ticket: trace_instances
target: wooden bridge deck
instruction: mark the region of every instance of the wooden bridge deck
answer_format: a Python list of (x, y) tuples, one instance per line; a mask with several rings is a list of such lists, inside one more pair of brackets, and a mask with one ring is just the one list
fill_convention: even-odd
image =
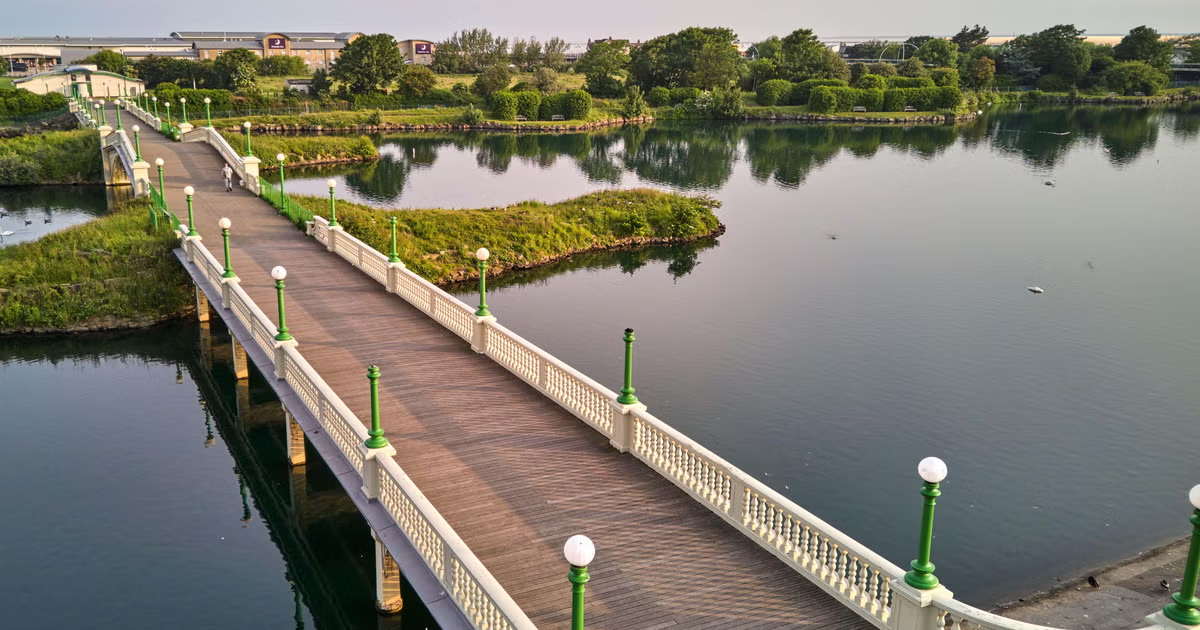
[(185, 185), (194, 185), (196, 228), (220, 259), (219, 217), (230, 217), (233, 267), (247, 293), (271, 316), (275, 297), (269, 270), (277, 264), (287, 267), (287, 320), (302, 354), (360, 418), (370, 418), (366, 365), (379, 364), (382, 373), (380, 396), (383, 424), (400, 464), (532, 621), (545, 630), (569, 626), (570, 596), (562, 545), (571, 534), (591, 536), (598, 549), (587, 590), (587, 626), (592, 629), (873, 628), (869, 624), (633, 457), (613, 450), (605, 438), (432, 320), (305, 235), (265, 203), (240, 188), (229, 194), (222, 185), (220, 155), (204, 143), (172, 143), (154, 132), (144, 132), (141, 144), (145, 161), (164, 158), (168, 206), (186, 221)]

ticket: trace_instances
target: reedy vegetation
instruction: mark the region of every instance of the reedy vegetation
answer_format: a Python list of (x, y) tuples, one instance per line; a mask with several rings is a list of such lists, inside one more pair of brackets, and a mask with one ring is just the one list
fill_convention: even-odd
[(103, 177), (98, 134), (92, 130), (51, 132), (0, 140), (0, 186), (102, 183)]

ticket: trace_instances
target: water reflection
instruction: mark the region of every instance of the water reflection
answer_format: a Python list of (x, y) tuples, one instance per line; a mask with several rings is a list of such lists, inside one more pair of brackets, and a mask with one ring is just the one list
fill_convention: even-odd
[[(383, 156), (378, 162), (356, 165), (296, 169), (294, 177), (299, 190), (318, 192), (317, 185), (329, 176), (342, 176), (349, 199), (380, 206), (441, 207), (486, 206), (532, 197), (552, 202), (572, 193), (560, 182), (533, 186), (532, 194), (512, 199), (447, 190), (440, 170), (454, 170), (458, 185), (474, 180), (464, 170), (465, 164), (449, 157), (468, 154), (478, 172), (519, 177), (516, 167), (558, 173), (565, 167), (585, 177), (586, 189), (609, 186), (650, 185), (682, 190), (712, 192), (726, 187), (737, 165), (745, 162), (757, 182), (787, 189), (800, 186), (811, 174), (840, 156), (871, 160), (884, 149), (926, 160), (934, 159), (954, 145), (995, 151), (999, 156), (1015, 156), (1036, 171), (1057, 168), (1072, 151), (1102, 150), (1114, 166), (1128, 165), (1155, 146), (1161, 129), (1169, 129), (1178, 139), (1191, 139), (1200, 134), (1200, 103), (1171, 108), (1053, 107), (995, 106), (970, 124), (914, 127), (889, 125), (860, 126), (754, 122), (741, 124), (680, 123), (622, 127), (585, 133), (508, 134), (477, 132), (383, 135), (373, 137)], [(441, 186), (417, 197), (407, 194), (420, 176)], [(446, 203), (461, 197), (464, 203)]]
[(128, 197), (127, 187), (79, 186), (37, 186), (33, 187), (0, 187), (0, 247), (35, 240), (45, 235), (71, 226), (89, 221), (106, 213), (112, 204)]

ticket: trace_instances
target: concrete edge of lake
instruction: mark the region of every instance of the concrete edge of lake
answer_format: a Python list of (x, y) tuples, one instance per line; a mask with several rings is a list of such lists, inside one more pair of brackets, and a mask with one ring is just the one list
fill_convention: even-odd
[[(1087, 630), (1121, 630), (1145, 627), (1144, 617), (1154, 613), (1170, 602), (1170, 594), (1178, 589), (1191, 537), (1170, 542), (1108, 566), (1100, 568), (1041, 592), (999, 605), (992, 611), (1015, 620), (1061, 628)], [(1090, 576), (1099, 586), (1094, 588), (1087, 582)], [(1168, 582), (1169, 589), (1162, 589), (1161, 582)]]

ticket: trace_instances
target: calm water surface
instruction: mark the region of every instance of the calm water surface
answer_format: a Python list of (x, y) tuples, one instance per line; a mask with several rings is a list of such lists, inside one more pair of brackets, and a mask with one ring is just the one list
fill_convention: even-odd
[(384, 619), (374, 614), (374, 553), (369, 528), (318, 455), (310, 453), (307, 466), (291, 469), (287, 464), (280, 404), (255, 372), (248, 387), (238, 388), (229, 366), (228, 336), (218, 323), (210, 330), (183, 324), (122, 335), (29, 340), (0, 339), (0, 487), (4, 488), (4, 509), (0, 511), (0, 604), (6, 628), (362, 628), (404, 630), (436, 628), (412, 591), (405, 592), (405, 611)]
[(0, 216), (0, 235), (0, 247), (38, 239), (47, 234), (58, 231), (70, 226), (86, 222), (107, 213), (111, 202), (128, 195), (124, 189), (99, 186), (38, 186), (34, 187), (0, 187)]
[(729, 230), (719, 241), (636, 252), (592, 255), (490, 284), (490, 308), (500, 321), (615, 390), (620, 383), (622, 328), (637, 329), (635, 385), (652, 412), (901, 566), (914, 556), (920, 508), (916, 462), (927, 454), (943, 457), (951, 468), (939, 506), (933, 559), (944, 584), (971, 603), (987, 606), (1188, 534), (1186, 490), (1199, 481), (1200, 343), (1194, 329), (1200, 318), (1200, 223), (1195, 178), (1200, 169), (1200, 107), (1165, 110), (1088, 108), (997, 111), (968, 127), (917, 128), (773, 125), (658, 126), (566, 135), (407, 134), (380, 138), (386, 158), (375, 164), (289, 173), (288, 189), (323, 195), (326, 177), (338, 178), (340, 195), (384, 207), (480, 207), (533, 199), (554, 201), (606, 187), (649, 186), (711, 194), (724, 203), (718, 214)]

